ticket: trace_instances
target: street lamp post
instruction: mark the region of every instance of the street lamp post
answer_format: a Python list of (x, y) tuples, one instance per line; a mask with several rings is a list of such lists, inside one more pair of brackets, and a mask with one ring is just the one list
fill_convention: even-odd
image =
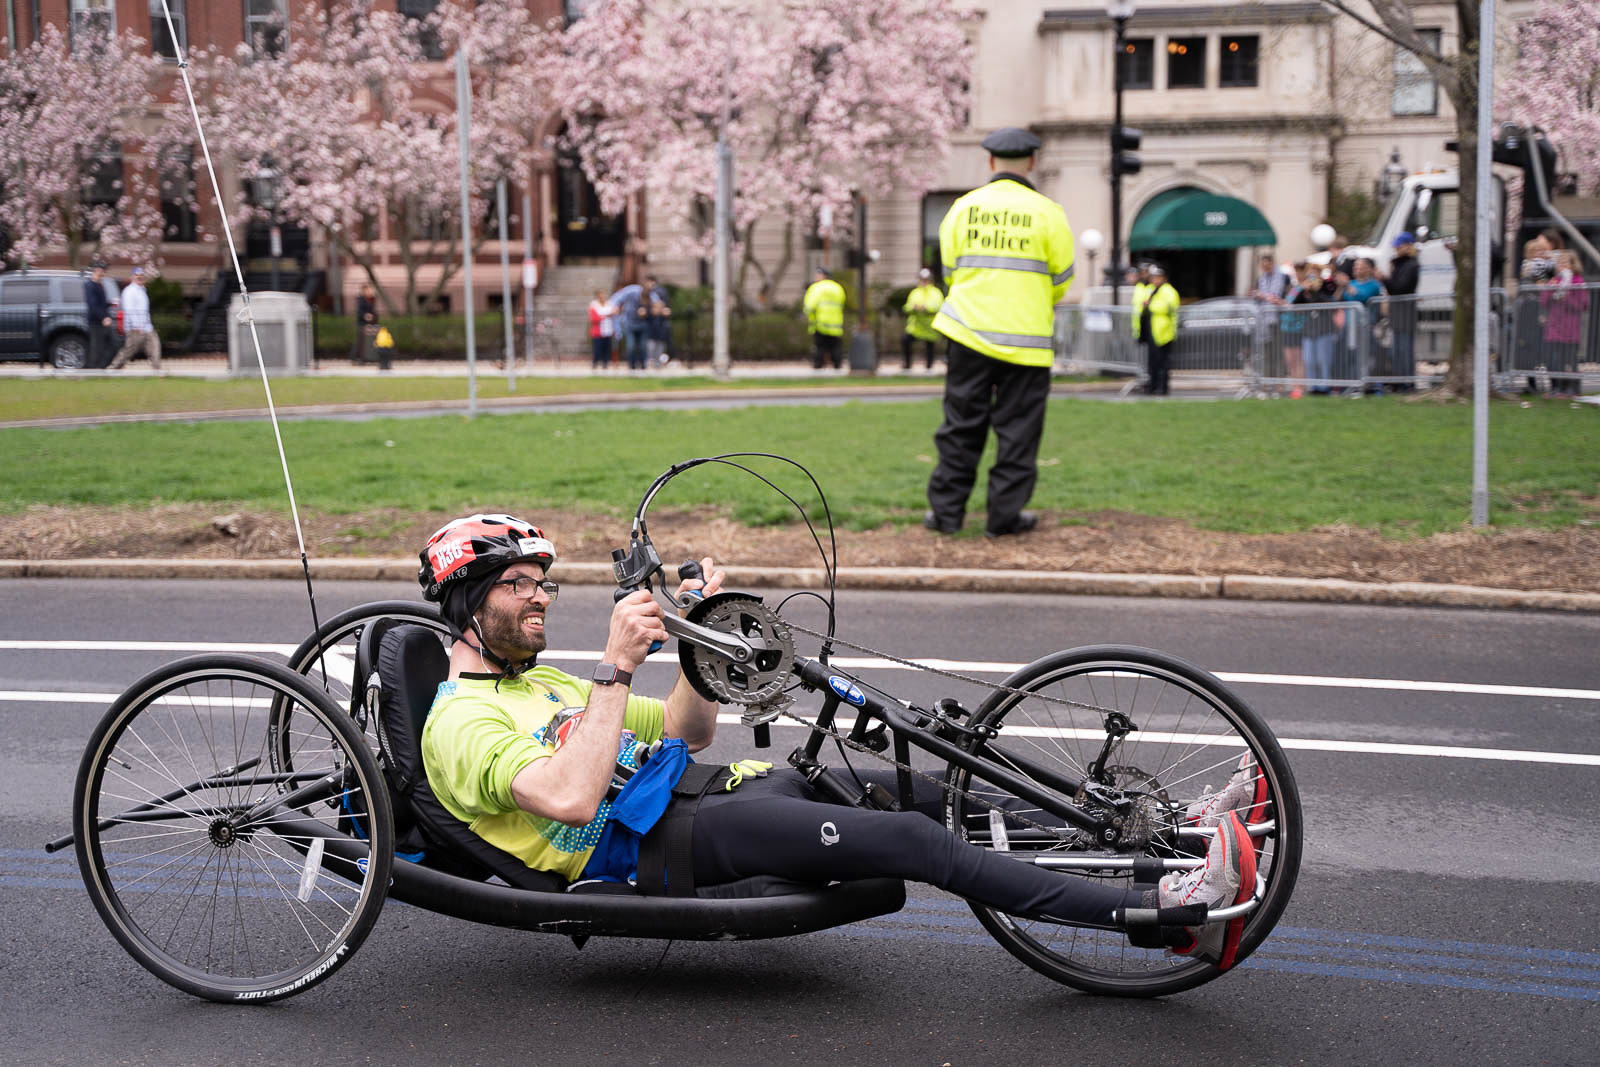
[(1113, 63), (1114, 119), (1111, 134), (1111, 251), (1110, 263), (1113, 306), (1118, 303), (1122, 270), (1122, 224), (1121, 181), (1124, 173), (1137, 171), (1138, 156), (1132, 156), (1133, 171), (1128, 171), (1128, 160), (1121, 149), (1138, 147), (1138, 133), (1129, 137), (1123, 126), (1123, 74), (1125, 65), (1126, 23), (1136, 10), (1134, 0), (1107, 0), (1106, 9), (1115, 26), (1115, 41)]
[(269, 248), (271, 279), (271, 291), (278, 291), (280, 286), (280, 259), (282, 254), (281, 233), (278, 222), (279, 188), (280, 177), (269, 158), (263, 160), (254, 178), (254, 198), (257, 204), (269, 212)]
[(1090, 268), (1087, 276), (1091, 288), (1099, 283), (1095, 269), (1097, 253), (1104, 247), (1104, 235), (1096, 229), (1091, 228), (1085, 230), (1079, 235), (1078, 243), (1088, 255), (1090, 263)]

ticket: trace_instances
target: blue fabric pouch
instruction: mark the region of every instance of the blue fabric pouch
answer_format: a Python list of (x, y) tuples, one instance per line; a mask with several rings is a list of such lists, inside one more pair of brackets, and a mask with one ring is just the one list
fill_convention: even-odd
[(623, 882), (636, 879), (640, 842), (661, 817), (670, 802), (673, 788), (691, 761), (686, 744), (681, 738), (663, 739), (660, 747), (628, 781), (611, 804), (607, 822), (581, 878)]

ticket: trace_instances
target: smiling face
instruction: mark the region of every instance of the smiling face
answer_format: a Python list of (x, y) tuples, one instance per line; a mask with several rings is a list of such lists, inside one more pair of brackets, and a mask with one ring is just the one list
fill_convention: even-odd
[[(476, 615), (483, 637), (490, 650), (503, 659), (518, 663), (546, 649), (545, 613), (551, 603), (550, 596), (541, 590), (531, 599), (517, 598), (510, 585), (494, 585)], [(499, 577), (504, 581), (520, 577), (543, 578), (546, 570), (536, 563), (522, 562), (509, 566)]]

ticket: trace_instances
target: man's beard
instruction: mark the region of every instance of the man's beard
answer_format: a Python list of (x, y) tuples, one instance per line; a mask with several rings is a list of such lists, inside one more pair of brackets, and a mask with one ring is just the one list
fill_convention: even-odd
[[(482, 639), (492, 652), (510, 662), (521, 662), (541, 652), (548, 646), (543, 629), (536, 633), (528, 633), (519, 622), (532, 608), (521, 601), (515, 609), (496, 609), (485, 606), (477, 617)], [(537, 615), (543, 620), (543, 611), (535, 611)]]

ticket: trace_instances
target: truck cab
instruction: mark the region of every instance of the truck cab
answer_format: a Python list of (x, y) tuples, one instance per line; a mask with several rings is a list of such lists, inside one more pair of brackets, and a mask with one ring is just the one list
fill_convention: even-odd
[[(1420, 274), (1418, 296), (1453, 293), (1455, 278), (1454, 247), (1462, 225), (1458, 172), (1453, 169), (1418, 172), (1404, 179), (1363, 244), (1347, 247), (1345, 255), (1372, 258), (1380, 275), (1386, 273), (1393, 258), (1395, 240), (1401, 232), (1410, 232), (1415, 238)], [(1493, 179), (1493, 196), (1491, 204), (1491, 233), (1503, 234), (1506, 196), (1503, 180), (1497, 175)], [(1491, 250), (1491, 262), (1498, 265), (1504, 256), (1502, 237)]]

